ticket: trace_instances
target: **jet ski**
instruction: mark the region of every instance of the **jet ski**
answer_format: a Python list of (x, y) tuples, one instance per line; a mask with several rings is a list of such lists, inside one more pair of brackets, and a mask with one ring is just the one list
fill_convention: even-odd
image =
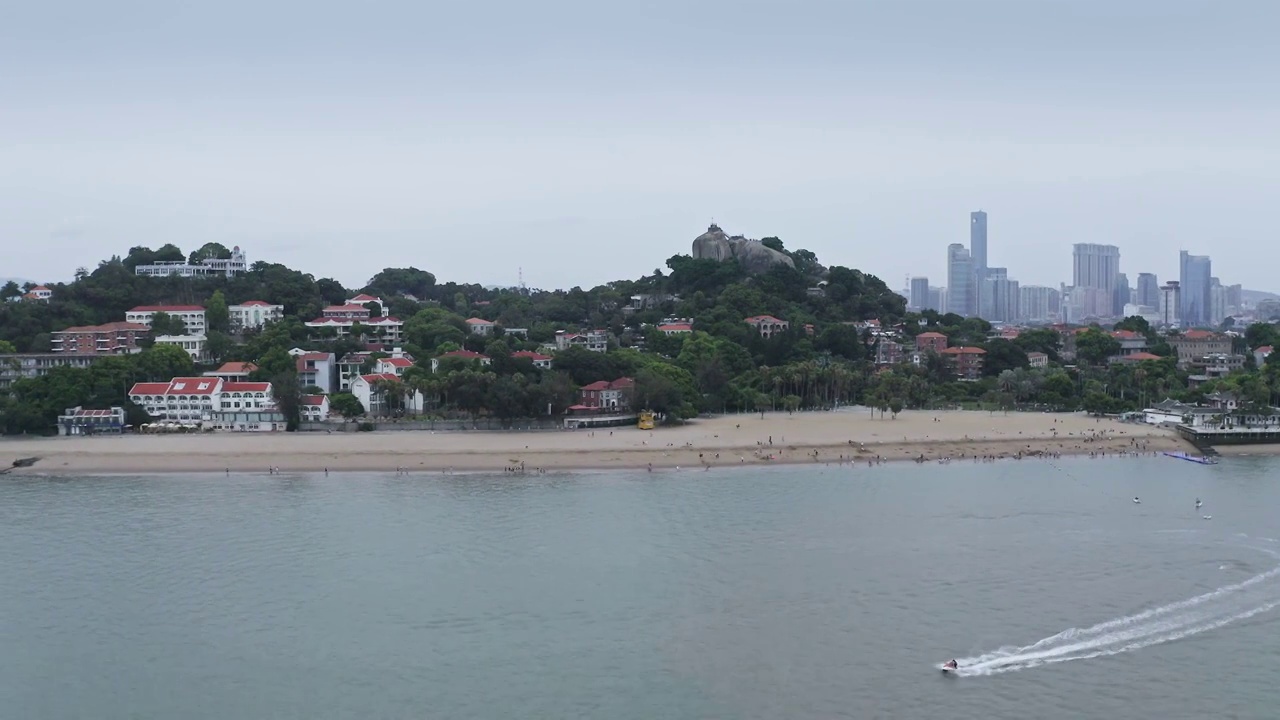
[(1141, 502), (1139, 498), (1135, 496), (1133, 499), (1133, 503), (1138, 504)]
[(944, 674), (949, 673), (953, 673), (957, 672), (959, 668), (958, 664), (954, 659), (948, 662), (943, 664), (940, 669)]

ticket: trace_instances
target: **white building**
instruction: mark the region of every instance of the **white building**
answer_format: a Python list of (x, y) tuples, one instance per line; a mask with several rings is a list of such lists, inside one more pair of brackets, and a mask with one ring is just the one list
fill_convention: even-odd
[(203, 307), (191, 305), (159, 305), (155, 306), (139, 306), (127, 311), (125, 321), (144, 325), (149, 328), (155, 315), (162, 312), (169, 316), (181, 319), (184, 323), (188, 334), (203, 334), (207, 331), (206, 320), (206, 312)]
[(51, 298), (53, 293), (51, 289), (43, 285), (38, 285), (22, 296), (23, 300), (48, 303)]
[(131, 401), (142, 408), (155, 420), (200, 425), (217, 429), (248, 430), (271, 430), (284, 428), (284, 418), (277, 412), (270, 383), (228, 382), (219, 378), (199, 377), (173, 378), (169, 383), (136, 383), (129, 393)]
[(789, 322), (777, 318), (770, 315), (761, 315), (746, 318), (745, 322), (753, 326), (762, 337), (768, 338), (775, 334), (786, 332), (789, 328)]
[(135, 274), (140, 276), (163, 277), (173, 276), (186, 277), (196, 277), (219, 276), (232, 277), (249, 269), (246, 256), (237, 245), (231, 252), (231, 259), (205, 259), (193, 266), (186, 261), (162, 261), (135, 267)]
[(330, 412), (329, 401), (327, 395), (303, 395), (300, 404), (300, 417), (303, 422), (324, 422), (328, 420)]
[(155, 337), (154, 341), (156, 345), (172, 345), (180, 348), (187, 352), (195, 363), (203, 363), (209, 360), (207, 353), (207, 338), (204, 334), (196, 335), (163, 335)]
[(402, 355), (377, 359), (375, 366), (375, 374), (387, 374), (396, 376), (398, 378), (403, 378), (405, 371), (415, 366), (413, 360), (409, 357)]
[(534, 352), (522, 350), (511, 353), (513, 358), (526, 358), (532, 361), (534, 367), (541, 369), (548, 370), (552, 368), (553, 362), (553, 357)]
[(465, 322), (471, 334), (483, 336), (489, 336), (493, 334), (496, 323), (484, 319), (472, 317), (474, 318), (468, 318)]
[(579, 333), (567, 333), (563, 331), (556, 331), (555, 346), (557, 350), (564, 350), (570, 347), (581, 347), (593, 352), (606, 352), (608, 348), (608, 333), (603, 330), (596, 330)]
[(283, 306), (270, 304), (259, 300), (253, 300), (228, 307), (230, 324), (233, 329), (238, 330), (261, 329), (266, 323), (277, 322), (283, 318)]
[(336, 357), (333, 353), (315, 352), (305, 352), (294, 356), (295, 360), (299, 386), (304, 388), (313, 386), (319, 388), (321, 392), (327, 395), (337, 391), (337, 386), (338, 375)]
[[(359, 400), (369, 415), (386, 415), (392, 409), (384, 392), (377, 387), (384, 382), (397, 382), (401, 379), (392, 374), (369, 374), (355, 377), (351, 382), (349, 392)], [(420, 391), (411, 391), (406, 388), (401, 402), (395, 406), (408, 414), (420, 414), (424, 406), (426, 400)]]

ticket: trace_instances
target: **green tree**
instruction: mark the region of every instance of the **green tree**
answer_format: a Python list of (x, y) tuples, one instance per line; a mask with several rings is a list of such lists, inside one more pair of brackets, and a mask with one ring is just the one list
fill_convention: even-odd
[(221, 243), (211, 242), (203, 245), (188, 256), (187, 261), (193, 265), (199, 264), (206, 259), (230, 259), (233, 253)]
[(226, 333), (230, 331), (230, 319), (228, 305), (222, 290), (218, 288), (206, 302), (205, 308), (206, 314), (206, 323), (210, 332)]
[(1077, 358), (1094, 365), (1100, 365), (1104, 363), (1111, 357), (1120, 354), (1121, 346), (1118, 340), (1097, 328), (1090, 328), (1076, 335), (1076, 352)]
[(365, 409), (359, 399), (349, 393), (336, 393), (330, 396), (329, 401), (330, 410), (348, 419), (353, 419), (364, 415)]
[(986, 352), (983, 362), (983, 375), (989, 377), (995, 377), (1007, 370), (1029, 368), (1029, 360), (1026, 352), (1015, 343), (998, 337), (987, 342), (983, 347)]
[(152, 337), (178, 335), (184, 335), (188, 334), (185, 322), (179, 317), (170, 315), (162, 311), (154, 313), (150, 324)]

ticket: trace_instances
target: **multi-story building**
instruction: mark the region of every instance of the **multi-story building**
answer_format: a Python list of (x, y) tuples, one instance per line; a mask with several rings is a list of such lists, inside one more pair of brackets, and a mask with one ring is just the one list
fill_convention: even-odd
[(48, 303), (52, 296), (53, 291), (45, 285), (38, 285), (33, 287), (26, 293), (21, 298), (26, 301), (41, 302)]
[(1217, 277), (1211, 277), (1210, 282), (1210, 306), (1209, 323), (1215, 326), (1219, 325), (1223, 320), (1231, 314), (1228, 303), (1228, 291), (1226, 287), (1222, 285)]
[(189, 334), (187, 335), (161, 335), (154, 338), (155, 345), (171, 345), (180, 348), (189, 354), (196, 364), (208, 362), (209, 358), (207, 351), (207, 337), (202, 334)]
[(1112, 313), (1115, 316), (1122, 316), (1123, 312), (1123, 307), (1130, 302), (1132, 293), (1126, 273), (1118, 273), (1115, 281), (1115, 285), (1113, 290)]
[(1048, 367), (1049, 357), (1046, 353), (1033, 351), (1027, 354), (1028, 357), (1029, 367), (1034, 369), (1039, 368), (1044, 368)]
[(1008, 279), (1006, 267), (986, 268), (984, 278), (978, 282), (979, 294), (979, 305), (978, 316), (991, 322), (1016, 322), (1019, 314), (1020, 287), (1017, 281)]
[(219, 276), (232, 277), (249, 269), (246, 256), (237, 245), (232, 249), (230, 259), (205, 259), (196, 264), (191, 264), (186, 261), (162, 261), (150, 264), (138, 265), (135, 270), (136, 275), (142, 276), (161, 277), (175, 276), (184, 277), (198, 277)]
[(1211, 261), (1209, 257), (1192, 255), (1186, 251), (1180, 251), (1180, 317), (1182, 325), (1186, 327), (1202, 326), (1212, 324), (1211, 316)]
[(987, 276), (988, 263), (987, 213), (980, 210), (970, 213), (970, 252), (975, 280), (979, 281)]
[(607, 410), (627, 410), (630, 406), (630, 396), (634, 386), (634, 381), (630, 378), (625, 377), (610, 381), (596, 381), (580, 388), (579, 406), (586, 409)]
[(1232, 339), (1227, 335), (1209, 331), (1196, 329), (1191, 329), (1180, 335), (1171, 335), (1167, 338), (1167, 342), (1176, 352), (1179, 364), (1185, 365), (1205, 357), (1215, 355), (1228, 355), (1232, 353)]
[(101, 325), (73, 327), (51, 333), (51, 350), (56, 353), (107, 354), (124, 354), (137, 352), (139, 348), (136, 341), (149, 335), (149, 326), (140, 323), (130, 322), (114, 322)]
[[(419, 391), (404, 387), (397, 375), (373, 373), (355, 377), (351, 382), (350, 393), (359, 399), (367, 414), (378, 416), (385, 415), (395, 411), (402, 411), (406, 413), (417, 414), (421, 412), (425, 403), (425, 396)], [(390, 388), (398, 385), (403, 396), (398, 399)]]
[(1039, 323), (1046, 323), (1055, 321), (1059, 319), (1059, 292), (1056, 288), (1041, 286), (1021, 286), (1019, 290), (1018, 319), (1022, 322)]
[(955, 243), (948, 246), (947, 257), (948, 277), (946, 312), (968, 317), (976, 313), (975, 278), (974, 264), (970, 253), (963, 244)]
[(590, 331), (583, 331), (579, 333), (568, 333), (564, 331), (557, 331), (555, 337), (555, 350), (564, 350), (570, 347), (580, 347), (593, 352), (606, 352), (608, 348), (608, 333), (604, 330), (598, 329)]
[(276, 305), (258, 300), (252, 300), (240, 304), (228, 306), (230, 324), (232, 328), (237, 331), (260, 329), (268, 323), (276, 322), (282, 319), (284, 314), (283, 305)]
[(486, 336), (492, 335), (496, 325), (494, 322), (480, 318), (468, 318), (465, 322), (471, 334)]
[(1089, 243), (1078, 243), (1073, 246), (1073, 303), (1082, 317), (1112, 317), (1115, 313), (1116, 286), (1119, 276), (1120, 252), (1117, 246)]
[(301, 422), (324, 422), (328, 420), (330, 412), (329, 400), (327, 395), (302, 395), (299, 409), (300, 415)]
[(916, 343), (916, 349), (923, 352), (928, 352), (941, 353), (948, 348), (948, 340), (947, 336), (941, 333), (929, 331), (918, 334), (915, 339)]
[(976, 347), (950, 347), (942, 351), (942, 356), (950, 362), (956, 377), (962, 380), (977, 380), (981, 377), (986, 351)]
[(207, 329), (206, 322), (206, 312), (203, 307), (194, 305), (157, 305), (155, 306), (138, 306), (126, 312), (125, 322), (141, 324), (150, 327), (155, 315), (159, 313), (164, 313), (170, 317), (182, 320), (188, 334), (195, 334), (204, 335)]
[(1137, 279), (1136, 296), (1133, 300), (1136, 305), (1155, 307), (1159, 307), (1159, 285), (1157, 277), (1154, 273), (1139, 273)]
[(912, 277), (909, 282), (909, 309), (917, 311), (937, 308), (931, 308), (930, 301), (930, 292), (929, 279), (926, 277)]
[(1166, 327), (1175, 327), (1181, 324), (1181, 307), (1182, 309), (1180, 281), (1170, 281), (1159, 288), (1159, 301), (1158, 305), (1159, 325)]
[[(367, 340), (387, 344), (398, 344), (402, 336), (403, 322), (393, 316), (373, 316), (371, 310), (364, 305), (348, 301), (347, 305), (329, 306), (323, 309), (321, 317), (305, 323), (308, 328), (331, 331), (335, 337), (344, 337), (350, 335), (355, 327), (359, 325), (361, 337)], [(368, 302), (378, 302), (376, 298), (371, 298)]]
[(259, 368), (252, 362), (231, 361), (224, 363), (215, 370), (204, 372), (203, 376), (220, 378), (225, 381), (238, 382), (244, 382), (249, 380), (249, 376)]
[(777, 318), (770, 315), (759, 315), (746, 318), (745, 322), (750, 325), (758, 332), (761, 337), (768, 338), (774, 335), (784, 333), (789, 329), (789, 322)]
[(667, 336), (688, 334), (692, 333), (692, 326), (690, 323), (680, 322), (678, 323), (664, 323), (657, 326), (658, 331)]
[(295, 356), (295, 361), (299, 386), (303, 388), (316, 387), (325, 395), (331, 394), (336, 391), (338, 375), (336, 358), (333, 353), (323, 352), (308, 352)]
[(110, 434), (122, 434), (126, 426), (126, 412), (122, 407), (114, 406), (108, 409), (88, 409), (78, 406), (73, 408), (68, 408), (57, 418), (58, 434), (64, 436)]
[(211, 377), (175, 378), (168, 382), (137, 383), (129, 391), (130, 400), (145, 410), (154, 420), (208, 426), (217, 429), (248, 430), (269, 430), (284, 429), (284, 419), (276, 408), (270, 382), (231, 382)]
[(97, 353), (57, 352), (55, 353), (34, 353), (0, 354), (0, 391), (6, 391), (17, 379), (34, 378), (45, 375), (55, 367), (63, 367), (88, 368), (102, 356)]

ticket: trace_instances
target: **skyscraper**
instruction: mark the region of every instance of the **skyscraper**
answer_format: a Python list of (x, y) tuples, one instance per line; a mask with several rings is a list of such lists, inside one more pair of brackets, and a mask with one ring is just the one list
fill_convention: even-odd
[(1180, 282), (1176, 281), (1171, 281), (1159, 288), (1160, 297), (1158, 307), (1160, 320), (1159, 324), (1170, 327), (1177, 326), (1180, 322), (1179, 315), (1181, 304)]
[(1159, 306), (1159, 286), (1157, 276), (1152, 273), (1140, 273), (1137, 278), (1136, 295), (1134, 300), (1134, 304), (1156, 308)]
[(947, 311), (966, 317), (971, 316), (975, 313), (975, 299), (974, 286), (975, 276), (972, 257), (963, 244), (954, 243), (948, 246), (947, 257), (948, 278), (947, 297)]
[(1180, 320), (1184, 326), (1192, 327), (1210, 324), (1211, 294), (1211, 262), (1209, 257), (1192, 255), (1185, 251), (1180, 251), (1180, 278), (1179, 282), (1180, 300)]
[(1042, 286), (1026, 286), (1019, 289), (1019, 320), (1026, 322), (1038, 323), (1049, 322), (1057, 319), (1059, 291), (1055, 288)]
[(970, 213), (970, 252), (975, 272), (979, 279), (985, 277), (988, 266), (987, 235), (987, 214), (980, 210)]
[(910, 296), (909, 301), (911, 308), (918, 311), (921, 310), (930, 309), (929, 298), (929, 281), (927, 277), (913, 277), (910, 281)]
[(1119, 274), (1120, 251), (1117, 246), (1088, 243), (1076, 243), (1073, 248), (1073, 283), (1072, 302), (1081, 317), (1110, 317), (1114, 315), (1115, 290)]
[(1131, 296), (1131, 291), (1128, 279), (1126, 273), (1118, 273), (1113, 291), (1112, 314), (1118, 317), (1123, 315), (1123, 309), (1126, 304), (1129, 304)]

